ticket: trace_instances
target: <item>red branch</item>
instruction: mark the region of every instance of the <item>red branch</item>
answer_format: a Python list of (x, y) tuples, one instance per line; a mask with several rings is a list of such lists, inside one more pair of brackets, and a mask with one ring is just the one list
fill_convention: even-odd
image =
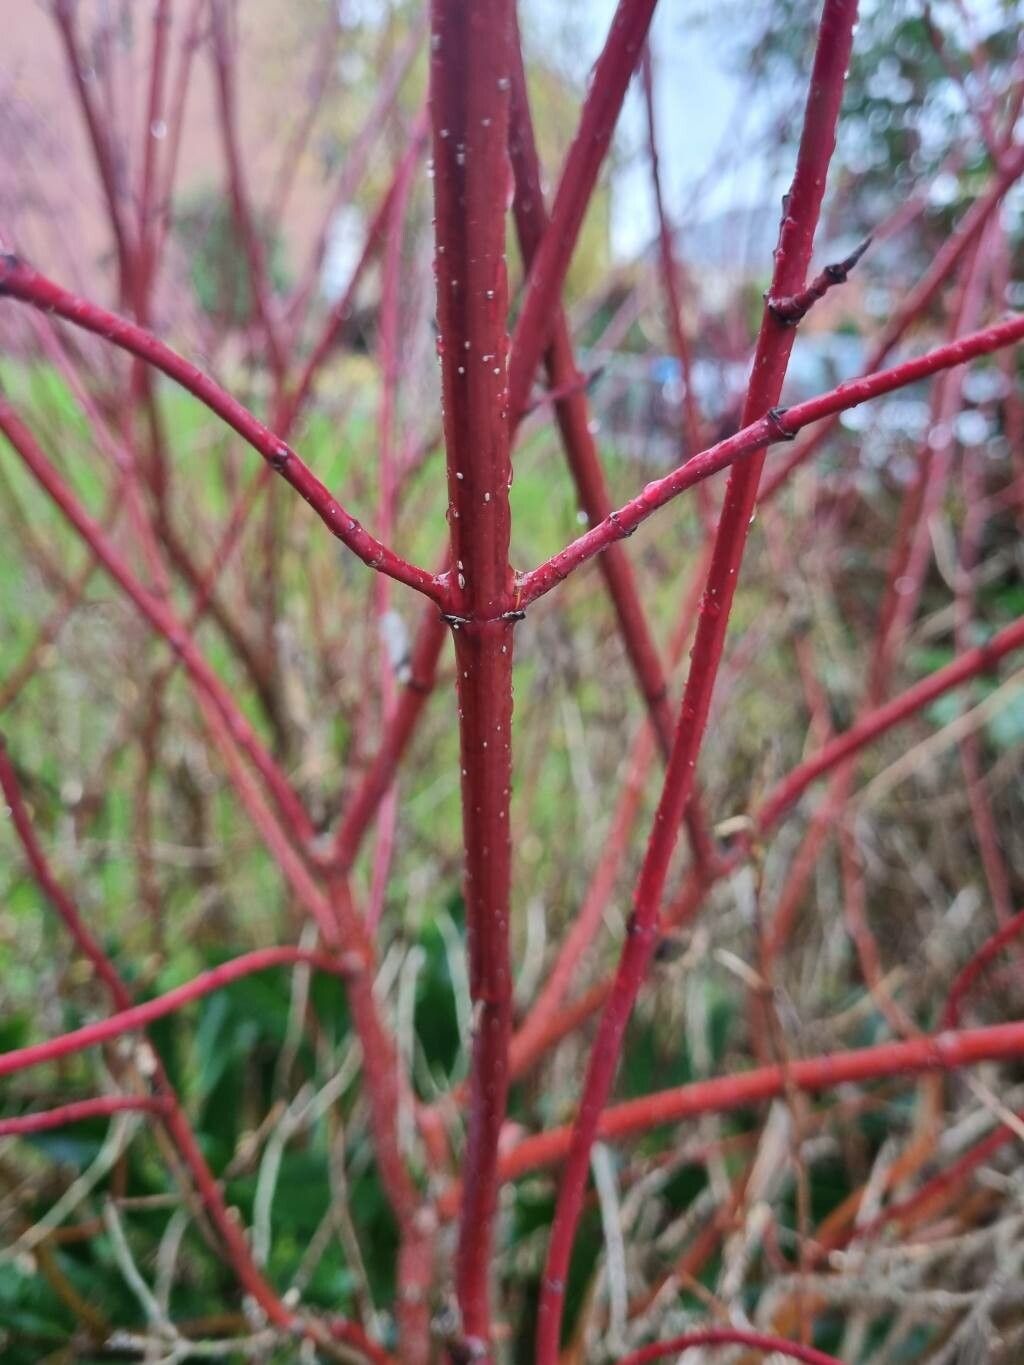
[[(903, 299), (878, 340), (865, 366), (866, 373), (878, 368), (916, 322), (925, 315), (941, 289), (976, 242), (1010, 189), (1024, 173), (1024, 145), (1014, 151), (996, 177), (990, 189), (974, 203), (935, 256), (930, 267), (914, 287)], [(807, 442), (795, 450), (773, 473), (759, 494), (762, 500), (771, 499), (796, 469), (808, 460), (834, 429), (834, 422), (830, 422)]]
[(763, 830), (774, 824), (788, 807), (792, 806), (807, 787), (821, 776), (842, 764), (845, 759), (895, 725), (919, 712), (945, 692), (990, 669), (1008, 653), (1024, 646), (1024, 617), (999, 632), (984, 644), (968, 651), (888, 702), (867, 713), (852, 727), (834, 738), (798, 766), (769, 793), (757, 815), (758, 828)]
[(823, 394), (785, 409), (775, 409), (660, 478), (647, 484), (642, 492), (543, 564), (519, 577), (518, 602), (523, 608), (553, 588), (578, 567), (620, 539), (631, 535), (651, 514), (700, 481), (776, 443), (790, 440), (801, 428), (958, 365), (1024, 341), (1024, 314), (961, 338), (888, 369), (848, 381)]
[[(272, 1322), (286, 1326), (292, 1317), (256, 1264), (240, 1224), (229, 1212), (219, 1185), (212, 1174), (185, 1113), (158, 1057), (153, 1053), (153, 1085), (164, 1105), (162, 1116), (168, 1136), (191, 1179), (201, 1203), (224, 1248), (224, 1256), (241, 1285), (260, 1304)], [(9, 807), (13, 825), (38, 886), (61, 919), (80, 952), (89, 960), (116, 1007), (122, 1013), (132, 1008), (130, 993), (115, 967), (81, 917), (76, 904), (55, 877), (39, 843), (23, 799), (15, 770), (4, 746), (0, 742), (0, 786)]]
[(295, 947), (282, 946), (255, 950), (197, 975), (188, 982), (148, 1001), (119, 1011), (101, 1020), (46, 1041), (0, 1054), (0, 1077), (79, 1052), (141, 1028), (245, 976), (277, 966), (304, 963), (343, 978), (350, 974), (345, 960)]
[(1005, 947), (1024, 931), (1024, 910), (1010, 919), (983, 943), (957, 975), (949, 991), (942, 1017), (942, 1028), (956, 1028), (959, 1022), (962, 1002), (980, 976)]
[[(991, 668), (996, 659), (1024, 646), (1024, 619), (1000, 631), (987, 645), (959, 657), (912, 688), (913, 698), (907, 703), (905, 693), (865, 715), (852, 730), (842, 733), (796, 768), (773, 789), (753, 817), (753, 825), (762, 837), (790, 810), (795, 800), (810, 784), (897, 725), (919, 713), (923, 706)], [(586, 993), (547, 1019), (513, 1050), (513, 1076), (519, 1076), (536, 1062), (539, 1057), (562, 1038), (582, 1025), (607, 1001), (614, 979), (605, 976), (588, 989)], [(681, 895), (662, 916), (660, 928), (663, 932), (691, 921), (711, 883), (691, 875)], [(730, 854), (719, 862), (713, 881), (735, 871), (749, 851), (749, 839), (739, 839)], [(825, 828), (835, 806), (827, 799), (821, 827)]]
[(843, 1365), (837, 1358), (811, 1347), (766, 1334), (741, 1329), (724, 1327), (698, 1330), (643, 1347), (620, 1360), (617, 1365), (644, 1365), (665, 1355), (677, 1355), (688, 1350), (706, 1346), (729, 1345), (742, 1346), (764, 1353), (775, 1353), (809, 1365)]
[(252, 210), (245, 181), (244, 166), (238, 140), (234, 78), (237, 62), (229, 37), (225, 0), (211, 0), (210, 9), (212, 40), (211, 45), (220, 128), (226, 163), (229, 193), (233, 216), (246, 258), (249, 283), (257, 316), (265, 339), (271, 371), (278, 382), (284, 375), (286, 363), (273, 310), (265, 250)]
[(127, 320), (70, 293), (11, 254), (1, 254), (0, 259), (0, 296), (7, 295), (55, 314), (152, 364), (206, 405), (264, 457), (315, 511), (330, 531), (367, 565), (404, 583), (436, 601), (441, 600), (441, 586), (434, 575), (405, 561), (369, 534), (332, 495), (292, 449), (214, 381), (152, 335)]
[[(616, 1141), (706, 1113), (725, 1113), (777, 1098), (785, 1093), (787, 1085), (810, 1094), (848, 1084), (879, 1080), (895, 1076), (954, 1070), (985, 1061), (1013, 1060), (1024, 1054), (1024, 1021), (959, 1032), (946, 1032), (849, 1051), (790, 1061), (787, 1068), (776, 1065), (702, 1081), (649, 1095), (604, 1109), (596, 1130), (601, 1140)], [(502, 1158), (501, 1179), (513, 1180), (526, 1172), (561, 1162), (568, 1155), (573, 1130), (567, 1125), (522, 1140)]]
[(95, 1118), (106, 1118), (118, 1113), (131, 1112), (163, 1114), (168, 1106), (162, 1097), (150, 1096), (109, 1095), (74, 1101), (48, 1110), (0, 1119), (0, 1137), (23, 1137)]
[[(591, 1146), (615, 1076), (626, 1026), (656, 944), (660, 904), (683, 813), (692, 794), (696, 765), (764, 458), (759, 453), (732, 472), (720, 518), (675, 740), (636, 890), (616, 978), (603, 1013), (584, 1079), (569, 1158), (560, 1184), (539, 1301), (536, 1352), (537, 1365), (553, 1365), (558, 1356), (566, 1279), (589, 1171)], [(795, 293), (803, 284), (833, 148), (844, 79), (850, 55), (857, 0), (825, 0), (793, 186), (784, 215), (771, 292), (777, 295)], [(766, 309), (743, 414), (744, 425), (762, 418), (778, 401), (794, 335)]]
[(226, 722), (232, 735), (260, 773), (287, 823), (301, 838), (308, 840), (314, 835), (308, 816), (283, 772), (266, 751), (227, 688), (210, 667), (188, 631), (162, 599), (142, 586), (97, 523), (90, 517), (38, 445), (36, 439), (7, 402), (0, 397), (0, 430), (34, 477), (80, 535), (112, 578), (118, 583), (149, 623), (164, 637), (181, 660), (198, 688), (208, 697)]
[(782, 297), (772, 296), (767, 300), (768, 309), (782, 322), (790, 326), (796, 326), (817, 302), (831, 289), (847, 280), (850, 272), (863, 256), (871, 242), (870, 236), (841, 261), (826, 265), (810, 284), (796, 294)]
[[(556, 419), (579, 500), (590, 526), (605, 521), (614, 510), (597, 446), (585, 388), (574, 381), (579, 378), (565, 312), (559, 305), (554, 311), (550, 341), (544, 357), (549, 382), (559, 395), (555, 400)], [(626, 652), (650, 714), (663, 756), (666, 760), (671, 747), (673, 723), (665, 674), (629, 560), (623, 549), (611, 545), (598, 564), (613, 605)], [(520, 47), (517, 40), (513, 59), (509, 150), (517, 186), (513, 206), (520, 248), (526, 268), (531, 269), (550, 225), (547, 214)], [(704, 869), (712, 864), (713, 852), (701, 810), (695, 800), (688, 811), (690, 838), (696, 863)]]
[(456, 653), (470, 989), (475, 1012), (465, 1173), (466, 1192), (456, 1260), (456, 1290), (466, 1345), (472, 1356), (490, 1360), (492, 1334), (489, 1287), (497, 1187), (498, 1141), (506, 1110), (508, 1049), (512, 1012), (509, 952), (511, 735), (514, 580), (509, 558), (511, 521), (506, 318), (509, 294), (505, 261), (505, 205), (510, 176), (507, 157), (513, 7), (510, 0), (481, 0), (469, 7), (460, 0), (433, 0), (431, 11), (431, 106), (435, 179), (437, 307), (451, 531), (450, 614)]
[(555, 311), (583, 219), (612, 137), (630, 79), (639, 61), (655, 6), (655, 0), (620, 0), (610, 27), (608, 38), (596, 63), (576, 135), (569, 150), (550, 213), (550, 222), (533, 260), (511, 346), (509, 366), (509, 413), (514, 428), (527, 405), (534, 374), (550, 337)]

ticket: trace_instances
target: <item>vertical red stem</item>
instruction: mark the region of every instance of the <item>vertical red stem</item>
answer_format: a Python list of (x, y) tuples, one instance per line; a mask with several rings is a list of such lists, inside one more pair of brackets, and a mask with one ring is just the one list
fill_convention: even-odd
[(448, 475), (452, 553), (448, 600), (456, 652), (465, 854), (465, 893), (474, 1020), (469, 1128), (465, 1164), (465, 1195), (457, 1255), (456, 1288), (465, 1339), (480, 1358), (490, 1357), (491, 1323), (489, 1285), (497, 1184), (497, 1143), (506, 1108), (511, 999), (509, 956), (511, 735), (514, 578), (509, 560), (511, 475), (507, 397), (507, 276), (505, 258), (505, 203), (510, 184), (507, 144), (513, 8), (510, 0), (481, 0), (469, 7), (458, 0), (433, 0), (431, 11), (431, 105), (435, 178), (437, 307)]
[[(625, 1029), (655, 945), (661, 899), (682, 814), (692, 791), (696, 764), (724, 642), (725, 632), (764, 459), (759, 452), (733, 470), (725, 496), (674, 745), (638, 884), (615, 984), (604, 1011), (590, 1059), (554, 1217), (539, 1306), (536, 1365), (554, 1365), (558, 1355), (566, 1276), (585, 1190), (592, 1143), (614, 1079)], [(832, 152), (857, 7), (856, 0), (825, 0), (793, 186), (786, 200), (770, 296), (792, 295), (803, 288)], [(795, 335), (765, 309), (743, 414), (743, 424), (759, 419), (777, 403)]]

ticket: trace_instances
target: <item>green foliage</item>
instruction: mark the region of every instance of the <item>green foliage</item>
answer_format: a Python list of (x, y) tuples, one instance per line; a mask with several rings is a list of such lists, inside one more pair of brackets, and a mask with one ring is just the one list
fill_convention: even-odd
[[(255, 316), (255, 304), (248, 265), (242, 249), (237, 226), (230, 202), (221, 192), (214, 190), (195, 191), (176, 207), (173, 219), (174, 236), (188, 264), (189, 279), (197, 302), (204, 313), (221, 325), (241, 328), (251, 324)], [(266, 215), (255, 215), (255, 226), (263, 253), (268, 281), (274, 293), (284, 292), (288, 283), (284, 241), (280, 231), (272, 227)]]

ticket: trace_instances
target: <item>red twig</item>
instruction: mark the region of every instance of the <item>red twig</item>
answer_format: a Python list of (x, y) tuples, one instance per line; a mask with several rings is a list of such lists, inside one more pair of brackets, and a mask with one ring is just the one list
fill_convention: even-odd
[(8, 1118), (0, 1118), (0, 1137), (23, 1137), (95, 1118), (106, 1118), (118, 1113), (131, 1112), (163, 1114), (167, 1107), (166, 1102), (159, 1096), (110, 1095), (74, 1101), (51, 1109)]
[(55, 0), (54, 14), (92, 151), (93, 158), (102, 188), (113, 235), (118, 266), (120, 296), (123, 303), (132, 295), (134, 282), (134, 246), (124, 216), (124, 187), (119, 181), (114, 151), (111, 145), (111, 124), (105, 123), (96, 103), (82, 63), (76, 27), (76, 6), (72, 0)]
[[(683, 423), (684, 459), (704, 448), (703, 428), (694, 385), (692, 349), (683, 318), (679, 265), (677, 261), (663, 194), (656, 126), (652, 53), (649, 44), (645, 47), (642, 68), (652, 185), (658, 221), (658, 244), (668, 326), (672, 345), (680, 364), (683, 392)], [(710, 518), (711, 509), (705, 501), (701, 508), (705, 521)]]
[(89, 516), (38, 445), (32, 434), (7, 402), (0, 397), (0, 430), (34, 477), (152, 627), (162, 635), (182, 661), (197, 687), (207, 695), (266, 783), (285, 820), (298, 836), (309, 841), (313, 834), (309, 818), (285, 775), (266, 751), (227, 688), (215, 674), (195, 644), (193, 637), (161, 598), (149, 591), (139, 582), (96, 522)]
[(254, 307), (266, 342), (268, 362), (276, 381), (280, 384), (287, 363), (279, 334), (278, 320), (275, 316), (264, 246), (250, 203), (237, 131), (234, 77), (236, 66), (229, 39), (226, 0), (209, 0), (212, 32), (212, 52), (221, 136), (227, 169), (229, 193), (233, 216), (246, 258)]
[[(292, 1317), (255, 1264), (240, 1223), (229, 1213), (220, 1188), (206, 1162), (186, 1116), (158, 1058), (153, 1054), (153, 1084), (163, 1103), (163, 1118), (167, 1133), (189, 1174), (203, 1207), (221, 1241), (227, 1259), (240, 1284), (256, 1299), (273, 1323), (288, 1324)], [(131, 1010), (131, 997), (118, 972), (82, 918), (75, 903), (55, 877), (39, 843), (21, 795), (20, 784), (4, 745), (0, 742), (0, 785), (9, 808), (14, 827), (39, 888), (58, 914), (78, 948), (90, 962), (120, 1012)]]
[(347, 805), (337, 830), (332, 850), (332, 860), (343, 874), (349, 871), (380, 802), (393, 783), (396, 772), (435, 683), (438, 660), (448, 632), (445, 621), (434, 609), (426, 608), (411, 649), (408, 674), (392, 715), (383, 728), (380, 746)]
[(905, 1223), (919, 1213), (926, 1211), (938, 1198), (956, 1189), (976, 1167), (991, 1157), (1005, 1144), (1018, 1136), (1013, 1126), (1000, 1124), (947, 1168), (924, 1183), (918, 1191), (901, 1201), (890, 1205), (868, 1222), (856, 1225), (839, 1235), (823, 1238), (822, 1249), (829, 1250), (846, 1245), (855, 1240), (860, 1242), (875, 1236), (879, 1231), (895, 1222)]
[(239, 978), (276, 966), (304, 963), (341, 977), (351, 975), (351, 968), (341, 959), (295, 947), (271, 947), (250, 952), (197, 975), (188, 982), (146, 1002), (124, 1009), (106, 1018), (44, 1042), (0, 1053), (0, 1077), (84, 1050), (143, 1027), (178, 1010), (193, 1001), (223, 988)]
[(335, 182), (330, 199), (325, 209), (308, 264), (288, 303), (288, 316), (293, 325), (293, 341), (304, 324), (309, 306), (320, 277), (329, 241), (331, 227), (339, 210), (351, 201), (367, 169), (370, 154), (376, 141), (386, 129), (389, 115), (394, 108), (401, 85), (421, 45), (425, 15), (413, 17), (411, 31), (381, 76), (378, 93), (361, 129), (348, 149), (345, 162)]
[(959, 1023), (961, 1008), (964, 999), (987, 968), (1003, 949), (1024, 931), (1024, 910), (1012, 917), (982, 944), (956, 976), (948, 994), (942, 1017), (942, 1028), (955, 1028)]
[[(799, 1091), (811, 1094), (847, 1084), (868, 1082), (895, 1076), (954, 1070), (985, 1061), (1012, 1060), (1024, 1054), (1024, 1023), (1018, 1022), (978, 1029), (943, 1033), (791, 1061), (787, 1080)], [(606, 1108), (600, 1117), (596, 1134), (603, 1140), (616, 1141), (707, 1113), (725, 1113), (783, 1096), (787, 1078), (781, 1066), (768, 1066), (742, 1073), (723, 1076), (656, 1093)], [(501, 1159), (501, 1179), (513, 1180), (526, 1172), (564, 1161), (570, 1149), (572, 1128), (564, 1126), (522, 1140)]]
[[(563, 308), (556, 306), (544, 360), (551, 386), (563, 394), (555, 402), (556, 416), (568, 462), (581, 505), (591, 525), (607, 520), (613, 509), (592, 426), (585, 388), (572, 384), (578, 376), (570, 335)], [(628, 557), (620, 547), (611, 545), (598, 564), (611, 599), (628, 657), (652, 719), (663, 756), (667, 758), (672, 738), (672, 715), (663, 667)], [(509, 150), (517, 185), (513, 205), (518, 237), (525, 267), (531, 270), (549, 228), (520, 47), (517, 37), (513, 59)], [(694, 801), (687, 812), (695, 861), (702, 867), (710, 866), (714, 854), (701, 812)]]
[[(1012, 186), (1024, 173), (1024, 146), (1020, 146), (1006, 160), (989, 190), (974, 203), (936, 254), (931, 265), (915, 286), (902, 300), (870, 354), (865, 366), (865, 373), (877, 369), (916, 322), (924, 316), (941, 289), (976, 242)], [(770, 500), (798, 467), (807, 461), (834, 430), (834, 422), (829, 422), (808, 441), (795, 450), (766, 480), (759, 496), (763, 500)]]
[(562, 285), (593, 189), (610, 143), (630, 79), (640, 59), (656, 0), (620, 0), (604, 47), (593, 70), (591, 83), (576, 135), (569, 150), (550, 213), (550, 222), (534, 256), (511, 346), (509, 361), (509, 414), (514, 427), (527, 406), (536, 368), (548, 343)]
[(63, 289), (15, 257), (0, 255), (0, 297), (4, 294), (53, 313), (135, 355), (155, 366), (211, 409), (251, 445), (307, 501), (331, 532), (366, 564), (414, 588), (434, 600), (440, 600), (441, 588), (435, 576), (406, 562), (373, 537), (337, 501), (292, 449), (211, 379), (145, 330)]
[[(583, 1084), (571, 1147), (559, 1189), (538, 1309), (536, 1365), (554, 1365), (558, 1354), (566, 1280), (588, 1174), (592, 1143), (616, 1073), (625, 1029), (656, 944), (660, 905), (681, 818), (692, 792), (698, 756), (764, 457), (760, 453), (737, 468), (731, 476), (721, 514), (676, 735), (657, 812), (634, 895), (632, 911), (614, 985), (604, 1009)], [(802, 287), (825, 187), (856, 15), (856, 0), (825, 0), (793, 186), (785, 207), (771, 293), (792, 294)], [(794, 336), (766, 309), (743, 414), (744, 425), (757, 420), (777, 403)]]
[(692, 1349), (709, 1346), (740, 1346), (766, 1354), (778, 1354), (808, 1365), (843, 1365), (837, 1358), (809, 1346), (767, 1334), (736, 1328), (721, 1327), (697, 1330), (646, 1346), (620, 1359), (617, 1365), (644, 1365), (665, 1355), (678, 1355)]
[(632, 534), (649, 515), (697, 483), (733, 463), (739, 470), (761, 464), (760, 454), (767, 446), (791, 439), (801, 428), (950, 368), (1024, 341), (1024, 315), (963, 337), (896, 366), (843, 383), (831, 391), (785, 409), (774, 409), (662, 477), (647, 484), (642, 493), (609, 515), (607, 519), (536, 568), (519, 577), (518, 602), (522, 607), (540, 597), (582, 564), (614, 542)]
[(796, 326), (817, 302), (833, 287), (846, 282), (850, 272), (857, 264), (871, 243), (869, 236), (857, 248), (841, 261), (826, 265), (820, 273), (804, 288), (795, 294), (784, 296), (771, 295), (767, 300), (767, 307), (778, 320), (789, 326)]
[[(902, 721), (909, 719), (939, 696), (989, 669), (995, 660), (986, 650), (996, 649), (999, 657), (1024, 646), (1024, 621), (1019, 621), (992, 639), (989, 644), (953, 661), (911, 689), (883, 706), (864, 714), (856, 726), (831, 740), (773, 788), (753, 816), (753, 826), (761, 837), (768, 832), (787, 814), (793, 804), (812, 782), (834, 769)], [(590, 1018), (608, 1000), (614, 977), (603, 977), (583, 995), (555, 1014), (514, 1052), (514, 1076), (518, 1076), (534, 1064), (543, 1053)], [(680, 897), (662, 917), (660, 928), (663, 932), (692, 920), (710, 884), (691, 874)], [(748, 850), (748, 841), (741, 838), (728, 856), (720, 861), (712, 881), (727, 875), (740, 865)], [(838, 813), (835, 803), (828, 798), (814, 827), (822, 838)], [(819, 847), (815, 844), (808, 855), (813, 859)]]
[(815, 780), (842, 764), (848, 757), (895, 725), (919, 713), (937, 697), (991, 668), (1008, 653), (1024, 646), (1024, 617), (999, 632), (984, 644), (968, 651), (888, 702), (864, 714), (856, 724), (834, 738), (798, 766), (771, 791), (756, 814), (758, 828), (763, 830), (773, 825)]

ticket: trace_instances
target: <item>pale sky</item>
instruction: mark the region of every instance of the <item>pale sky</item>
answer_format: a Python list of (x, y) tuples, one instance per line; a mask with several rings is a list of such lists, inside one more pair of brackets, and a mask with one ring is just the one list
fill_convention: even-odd
[[(766, 102), (753, 110), (744, 98), (745, 84), (729, 72), (730, 53), (723, 49), (723, 27), (715, 0), (661, 0), (651, 25), (661, 169), (670, 215), (677, 224), (693, 217), (713, 217), (726, 208), (759, 206), (777, 197), (776, 177), (765, 168), (763, 156), (744, 156), (742, 150), (758, 119), (765, 118)], [(646, 131), (641, 92), (636, 79), (631, 87), (619, 126), (619, 155), (638, 149), (637, 162), (618, 173), (613, 190), (613, 250), (622, 258), (632, 257), (649, 242), (655, 230), (649, 173), (645, 155)], [(580, 78), (590, 69), (604, 42), (617, 0), (582, 0), (575, 4), (560, 0), (531, 0), (527, 13), (537, 35), (551, 34), (547, 50), (573, 53), (573, 74)], [(694, 196), (701, 179), (720, 161), (723, 151), (734, 162), (726, 174), (716, 173), (699, 199)], [(567, 42), (565, 28), (571, 29), (572, 40)]]

